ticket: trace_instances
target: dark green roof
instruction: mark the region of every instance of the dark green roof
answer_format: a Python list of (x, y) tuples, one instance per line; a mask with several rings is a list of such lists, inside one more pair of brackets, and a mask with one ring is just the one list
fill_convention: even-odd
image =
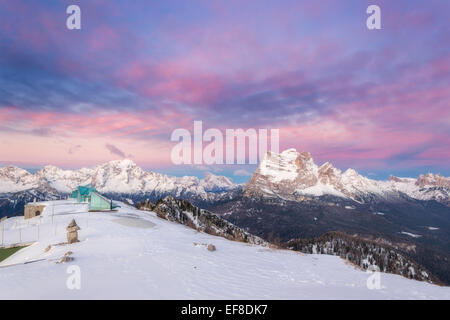
[(85, 185), (87, 186), (80, 186), (79, 185), (78, 190), (80, 194), (80, 195), (85, 196), (89, 196), (91, 192), (97, 192), (97, 190), (90, 185)]

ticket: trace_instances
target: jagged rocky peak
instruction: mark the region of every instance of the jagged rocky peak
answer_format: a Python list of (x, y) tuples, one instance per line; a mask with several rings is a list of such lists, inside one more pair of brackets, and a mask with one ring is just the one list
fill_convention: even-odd
[(291, 148), (291, 149), (286, 150), (279, 154), (268, 152), (261, 162), (258, 168), (258, 173), (264, 176), (270, 177), (272, 182), (280, 182), (284, 180), (291, 181), (297, 180), (298, 182), (302, 182), (306, 185), (310, 185), (315, 183), (317, 179), (316, 175), (317, 175), (318, 168), (311, 156), (310, 152), (297, 152), (296, 149)]
[(260, 195), (280, 197), (284, 199), (295, 200), (304, 199), (303, 195), (321, 196), (325, 194), (330, 194), (359, 200), (362, 193), (372, 192), (381, 193), (375, 182), (360, 175), (353, 169), (348, 169), (344, 173), (339, 169), (334, 167), (331, 163), (327, 162), (319, 167), (314, 161), (309, 152), (298, 152), (294, 149), (288, 149), (279, 154), (272, 153), (268, 153), (245, 188), (246, 195)]
[(133, 193), (145, 191), (146, 179), (148, 173), (143, 170), (133, 161), (129, 159), (124, 159), (122, 160), (114, 160), (106, 163), (95, 168), (92, 177), (92, 185), (102, 192), (119, 193)]
[(105, 164), (106, 166), (122, 168), (132, 168), (137, 167), (137, 165), (133, 160), (129, 159), (120, 159), (118, 160), (113, 160), (106, 163)]
[(96, 167), (95, 171), (101, 171), (116, 175), (123, 173), (130, 174), (137, 173), (141, 173), (142, 169), (133, 161), (129, 159), (124, 159), (122, 160), (113, 160), (106, 163), (97, 167)]
[(113, 160), (97, 166), (93, 170), (93, 175), (95, 176), (100, 174), (103, 175), (113, 176), (122, 175), (126, 175), (135, 174), (136, 172), (140, 172), (143, 170), (138, 167), (134, 161), (127, 159), (121, 160)]
[(45, 178), (43, 179), (55, 180), (59, 178), (60, 179), (72, 179), (81, 177), (85, 177), (87, 175), (92, 173), (91, 169), (84, 168), (77, 170), (71, 171), (73, 170), (65, 170), (55, 166), (51, 165), (47, 165), (43, 167), (43, 168), (36, 172), (36, 175)]
[(444, 177), (439, 174), (435, 174), (429, 173), (428, 174), (419, 176), (415, 184), (420, 187), (430, 186), (435, 187), (441, 187), (450, 188), (450, 177)]
[(48, 173), (53, 173), (58, 172), (63, 170), (55, 166), (51, 165), (47, 165), (45, 166), (40, 170), (37, 172)]
[(312, 186), (318, 183), (318, 167), (315, 163), (309, 152), (302, 152), (298, 154), (295, 162), (297, 169), (297, 173), (296, 182), (300, 185), (306, 187)]
[(218, 181), (229, 185), (233, 185), (232, 184), (231, 180), (224, 176), (219, 176), (209, 172), (206, 172), (205, 176), (204, 181), (211, 182), (218, 182)]
[(202, 186), (204, 187), (205, 191), (210, 191), (214, 192), (227, 190), (231, 188), (233, 188), (234, 184), (231, 180), (224, 176), (218, 176), (213, 174), (209, 172), (206, 172), (205, 177), (202, 181)]
[(313, 159), (310, 153), (308, 152), (302, 152), (298, 153), (295, 149), (290, 149), (284, 154), (289, 154), (296, 155), (296, 162), (297, 166), (306, 168), (309, 162), (310, 162), (314, 163)]
[(43, 180), (39, 177), (21, 168), (14, 166), (7, 166), (0, 169), (0, 193), (5, 193), (16, 192), (29, 189), (34, 189), (42, 186), (46, 188), (48, 187)]
[(407, 179), (400, 178), (395, 176), (390, 175), (389, 180), (390, 182), (394, 182), (403, 183), (408, 182)]
[(0, 168), (0, 176), (4, 177), (12, 181), (16, 181), (17, 182), (21, 179), (27, 177), (31, 177), (32, 175), (31, 173), (21, 168), (14, 166), (10, 165), (2, 168)]
[(341, 170), (334, 167), (330, 162), (326, 162), (321, 166), (320, 167), (318, 171), (319, 179), (322, 184), (333, 184), (338, 183), (341, 177)]
[[(344, 187), (342, 182), (343, 176), (341, 171), (328, 162), (319, 167), (314, 161), (309, 152), (298, 152), (294, 149), (289, 149), (279, 154), (268, 153), (250, 180), (244, 188), (244, 195), (248, 196), (281, 198), (287, 200), (303, 201), (306, 196), (321, 196), (325, 194), (331, 194), (346, 197), (354, 195)], [(350, 172), (346, 174), (350, 176)]]
[(342, 182), (347, 185), (356, 186), (358, 186), (362, 188), (369, 188), (372, 186), (376, 186), (376, 181), (366, 178), (361, 175), (355, 170), (351, 168), (348, 168), (342, 175)]
[(355, 176), (353, 177), (359, 176), (359, 173), (355, 170), (351, 168), (347, 168), (349, 169), (345, 170), (344, 175), (349, 176)]

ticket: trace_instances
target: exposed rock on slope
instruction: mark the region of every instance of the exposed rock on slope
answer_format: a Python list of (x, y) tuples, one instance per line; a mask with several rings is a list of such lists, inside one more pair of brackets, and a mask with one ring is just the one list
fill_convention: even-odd
[(283, 244), (288, 248), (305, 253), (313, 253), (335, 255), (339, 256), (355, 264), (364, 270), (371, 270), (375, 266), (382, 272), (398, 274), (411, 279), (433, 283), (440, 283), (438, 279), (422, 266), (414, 261), (398, 249), (372, 241), (345, 234), (341, 232), (329, 232), (319, 237), (312, 239), (295, 239)]
[[(183, 224), (195, 229), (209, 234), (221, 236), (231, 240), (239, 241), (254, 244), (258, 244), (263, 245), (267, 243), (264, 240), (249, 233), (208, 211), (194, 206), (189, 202), (185, 200), (176, 199), (170, 195), (158, 201), (155, 205), (148, 208), (157, 213), (158, 216), (167, 220)], [(145, 204), (141, 204), (137, 207), (141, 209), (146, 208)]]

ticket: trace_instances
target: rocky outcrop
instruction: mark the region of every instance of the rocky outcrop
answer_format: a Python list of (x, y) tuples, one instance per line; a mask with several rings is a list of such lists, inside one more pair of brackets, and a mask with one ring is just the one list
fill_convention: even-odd
[(404, 179), (394, 176), (390, 175), (389, 180), (391, 182), (409, 182), (405, 179)]
[(425, 175), (420, 175), (415, 183), (416, 186), (423, 187), (437, 187), (450, 188), (450, 178), (448, 178), (444, 177), (439, 174), (434, 175), (434, 174), (429, 173)]
[(177, 199), (171, 196), (167, 196), (156, 203), (151, 210), (155, 212), (160, 218), (186, 225), (196, 230), (210, 234), (220, 236), (231, 240), (244, 242), (252, 244), (266, 245), (267, 243), (263, 240), (241, 229), (229, 222), (206, 210), (194, 206), (189, 202), (185, 200)]

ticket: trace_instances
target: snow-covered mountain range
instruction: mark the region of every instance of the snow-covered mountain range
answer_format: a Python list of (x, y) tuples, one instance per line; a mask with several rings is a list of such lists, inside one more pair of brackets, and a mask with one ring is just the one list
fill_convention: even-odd
[(250, 180), (244, 187), (244, 193), (251, 197), (274, 197), (288, 200), (301, 201), (307, 198), (328, 195), (351, 199), (358, 202), (364, 202), (370, 199), (379, 198), (383, 200), (400, 197), (405, 195), (417, 200), (435, 200), (449, 205), (450, 185), (450, 178), (432, 174), (420, 175), (418, 179), (410, 178), (399, 178), (391, 176), (388, 181), (378, 181), (370, 179), (359, 174), (353, 169), (348, 169), (344, 172), (327, 162), (320, 166), (315, 163), (309, 152), (298, 152), (294, 149), (289, 149), (279, 154), (268, 152), (261, 162)]
[[(250, 180), (244, 187), (244, 195), (251, 197), (270, 197), (296, 201), (328, 195), (349, 199), (362, 203), (375, 199), (393, 199), (406, 196), (420, 200), (435, 200), (445, 204), (450, 204), (450, 178), (429, 173), (416, 178), (404, 178), (392, 177), (386, 181), (376, 181), (360, 175), (352, 168), (343, 172), (328, 162), (318, 166), (308, 152), (298, 152), (294, 149), (288, 149), (279, 154), (268, 152), (261, 162)], [(187, 198), (194, 197), (205, 200), (212, 199), (211, 195), (237, 189), (241, 187), (226, 177), (207, 173), (203, 180), (192, 176), (174, 177), (154, 172), (144, 171), (130, 159), (112, 161), (90, 168), (84, 168), (77, 170), (66, 170), (53, 166), (46, 166), (34, 174), (15, 166), (0, 167), (0, 193), (11, 193), (34, 189), (43, 190), (55, 190), (61, 193), (69, 193), (79, 185), (90, 184), (103, 193), (134, 194), (153, 194), (155, 198), (170, 195)]]
[(158, 195), (171, 194), (175, 196), (191, 195), (206, 198), (209, 193), (214, 193), (228, 191), (237, 187), (228, 178), (207, 173), (203, 180), (193, 176), (175, 177), (157, 173), (145, 171), (136, 165), (133, 161), (126, 159), (108, 162), (90, 169), (84, 168), (77, 170), (66, 170), (53, 166), (46, 166), (34, 174), (17, 167), (11, 166), (0, 168), (0, 193), (10, 193), (41, 188), (54, 189), (61, 193), (69, 193), (80, 185), (90, 184), (103, 193), (116, 193), (129, 194), (152, 193)]

